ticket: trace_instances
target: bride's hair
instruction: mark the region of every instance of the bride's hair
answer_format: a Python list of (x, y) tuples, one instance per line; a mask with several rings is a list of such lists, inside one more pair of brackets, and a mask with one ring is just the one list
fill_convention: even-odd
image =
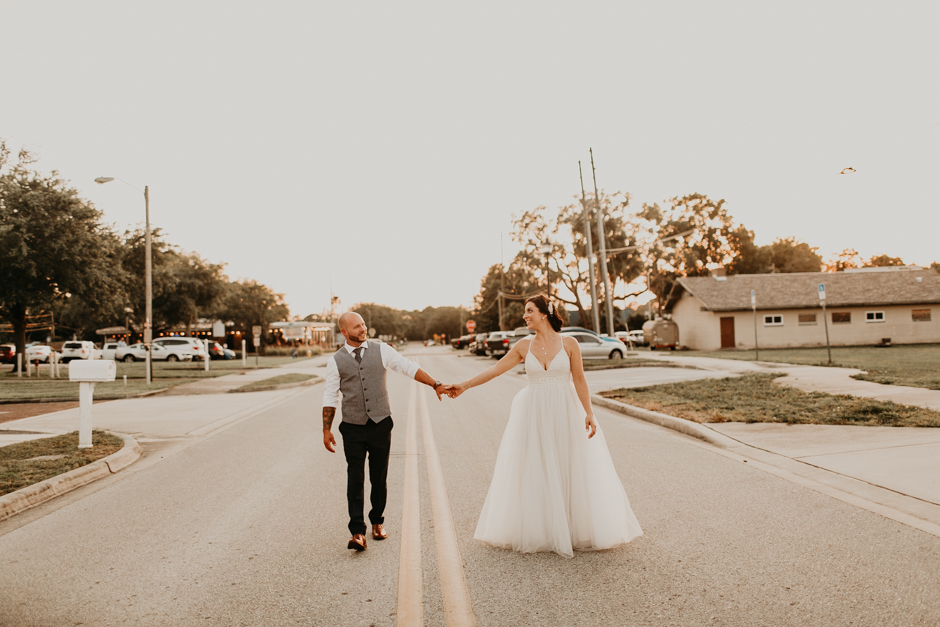
[(560, 330), (563, 324), (562, 320), (559, 316), (557, 306), (549, 299), (545, 296), (540, 294), (529, 298), (525, 301), (525, 304), (531, 303), (542, 313), (548, 316), (548, 320), (552, 327), (556, 332)]

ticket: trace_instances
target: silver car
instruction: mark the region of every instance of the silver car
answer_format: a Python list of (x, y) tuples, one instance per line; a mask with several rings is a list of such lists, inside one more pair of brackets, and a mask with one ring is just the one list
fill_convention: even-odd
[[(146, 360), (147, 351), (145, 345), (141, 343), (137, 343), (130, 346), (118, 348), (115, 352), (115, 360), (126, 362), (142, 361)], [(153, 361), (192, 361), (194, 357), (190, 354), (173, 351), (156, 343), (152, 344), (152, 351), (151, 356)]]
[(582, 356), (582, 359), (596, 359), (600, 358), (609, 359), (621, 359), (624, 355), (625, 346), (622, 342), (613, 338), (598, 336), (592, 333), (580, 332), (568, 332), (561, 335), (577, 339)]

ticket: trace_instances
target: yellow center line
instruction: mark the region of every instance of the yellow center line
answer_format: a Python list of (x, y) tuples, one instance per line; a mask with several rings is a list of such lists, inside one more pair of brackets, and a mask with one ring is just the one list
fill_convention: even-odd
[(420, 396), (423, 441), (427, 467), (438, 562), (442, 592), (445, 623), (448, 627), (475, 627), (475, 620), (466, 581), (451, 509), (427, 405), (427, 394), (422, 392)]
[(421, 561), (420, 517), (420, 507), (418, 481), (417, 446), (416, 428), (417, 422), (415, 408), (418, 383), (412, 383), (410, 390), (408, 416), (406, 430), (406, 445), (403, 499), (397, 616), (397, 625), (407, 627), (423, 627), (423, 583)]

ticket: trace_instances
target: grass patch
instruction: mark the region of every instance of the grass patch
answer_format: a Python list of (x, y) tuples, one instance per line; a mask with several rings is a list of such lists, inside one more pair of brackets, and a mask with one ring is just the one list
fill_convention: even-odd
[(99, 431), (92, 431), (93, 448), (89, 449), (78, 449), (79, 436), (77, 431), (68, 434), (13, 444), (0, 448), (0, 496), (9, 493), (94, 462), (120, 450), (124, 444), (121, 438), (110, 433)]
[(738, 422), (766, 422), (799, 424), (940, 427), (940, 412), (883, 401), (817, 392), (807, 392), (773, 383), (773, 379), (785, 375), (757, 373), (722, 379), (708, 379), (636, 388), (624, 388), (600, 393), (605, 397), (699, 423)]
[[(900, 385), (940, 390), (940, 344), (921, 344), (884, 347), (869, 346), (847, 347), (832, 347), (832, 366), (856, 368), (867, 371), (853, 378), (885, 384)], [(817, 348), (760, 349), (760, 361), (827, 366), (827, 348)], [(754, 350), (735, 351), (683, 351), (682, 355), (701, 356), (743, 360), (754, 360)]]
[(315, 375), (299, 373), (286, 373), (288, 374), (279, 375), (250, 383), (233, 390), (233, 392), (245, 392), (266, 389), (277, 386), (307, 381), (316, 377)]
[[(188, 383), (206, 378), (212, 378), (256, 369), (254, 357), (248, 357), (248, 368), (243, 367), (240, 359), (210, 361), (210, 371), (205, 371), (203, 362), (154, 362), (153, 367), (153, 381), (151, 385), (146, 384), (145, 362), (117, 363), (116, 381), (96, 384), (95, 399), (118, 399)], [(78, 384), (69, 381), (67, 367), (60, 367), (61, 378), (50, 379), (48, 367), (43, 367), (39, 376), (19, 377), (12, 370), (12, 366), (5, 366), (0, 372), (0, 400), (79, 400)], [(288, 356), (266, 356), (258, 358), (258, 369), (266, 369), (289, 363), (296, 363), (307, 357), (293, 359)], [(124, 385), (123, 376), (127, 376), (127, 386)]]
[(665, 363), (659, 360), (644, 358), (637, 358), (630, 357), (619, 360), (603, 359), (587, 359), (583, 360), (583, 367), (585, 371), (613, 369), (637, 367), (675, 367), (675, 364)]

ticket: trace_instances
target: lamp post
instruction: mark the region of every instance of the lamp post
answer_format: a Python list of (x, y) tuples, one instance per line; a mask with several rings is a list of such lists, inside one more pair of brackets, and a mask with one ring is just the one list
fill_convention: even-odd
[[(149, 187), (145, 186), (143, 191), (145, 202), (145, 306), (144, 341), (147, 351), (146, 378), (147, 386), (152, 383), (152, 360), (151, 355), (152, 333), (152, 247), (151, 230), (149, 216)], [(113, 181), (115, 177), (98, 177), (94, 181), (99, 184), (103, 184)], [(137, 188), (123, 180), (117, 179), (135, 189)]]
[(550, 299), (551, 295), (550, 271), (549, 264), (550, 256), (554, 247), (549, 243), (547, 242), (540, 247), (539, 251), (545, 255), (546, 290), (546, 294)]

